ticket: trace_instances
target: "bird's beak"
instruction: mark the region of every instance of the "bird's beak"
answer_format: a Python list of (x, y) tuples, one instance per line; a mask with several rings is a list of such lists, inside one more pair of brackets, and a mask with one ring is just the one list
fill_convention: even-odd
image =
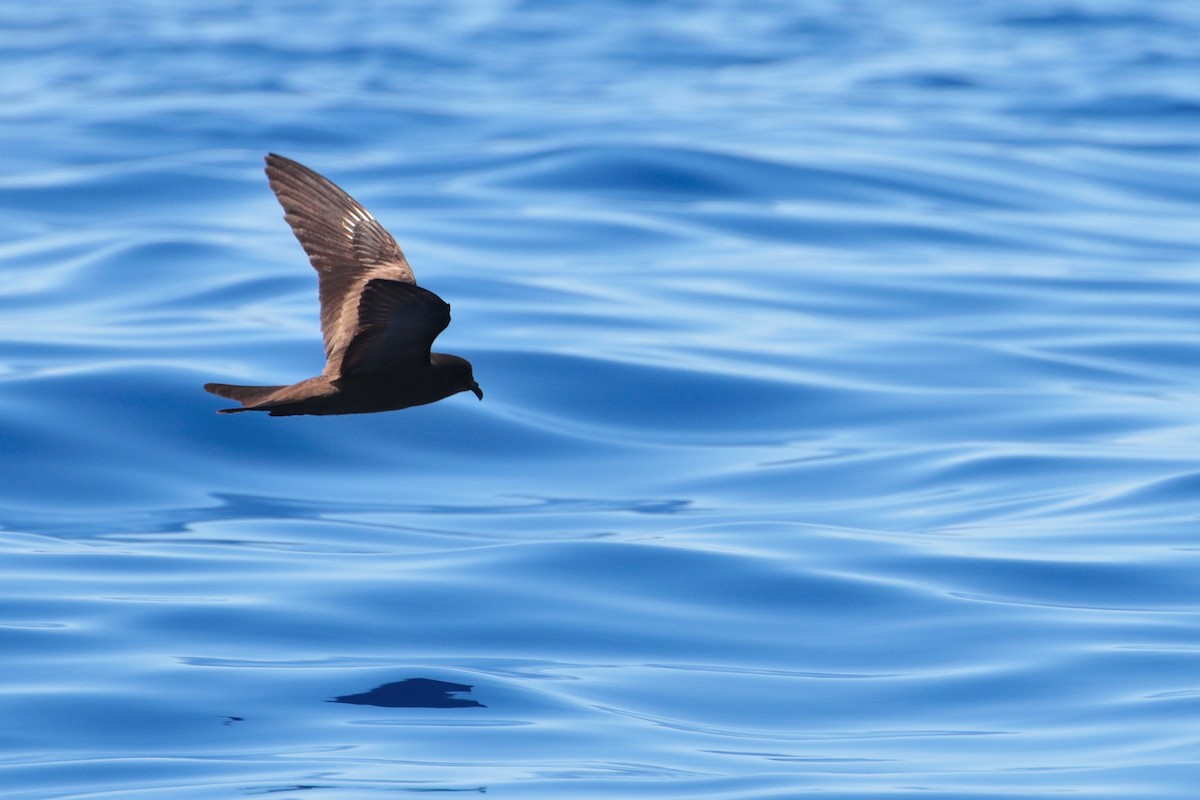
[(479, 400), (483, 400), (483, 391), (476, 382), (470, 389), (478, 398)]

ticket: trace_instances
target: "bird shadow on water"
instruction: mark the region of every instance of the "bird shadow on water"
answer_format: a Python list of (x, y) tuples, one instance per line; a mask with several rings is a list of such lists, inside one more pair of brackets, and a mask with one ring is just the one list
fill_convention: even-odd
[(336, 697), (328, 702), (395, 708), (446, 708), (487, 707), (475, 700), (452, 696), (472, 691), (473, 686), (423, 678), (412, 678), (401, 681), (383, 684), (367, 692)]

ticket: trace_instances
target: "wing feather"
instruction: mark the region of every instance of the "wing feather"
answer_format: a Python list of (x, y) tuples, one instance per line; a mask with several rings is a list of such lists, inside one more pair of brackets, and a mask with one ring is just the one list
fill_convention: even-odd
[(384, 279), (373, 279), (367, 282), (362, 292), (357, 316), (359, 329), (348, 345), (341, 363), (340, 376), (422, 369), (429, 366), (433, 341), (450, 323), (450, 306), (435, 294), (414, 284)]
[(358, 332), (361, 297), (365, 286), (374, 279), (416, 285), (412, 270), (395, 240), (362, 205), (329, 180), (299, 163), (275, 154), (266, 156), (266, 171), (270, 185), (285, 212), (285, 218), (318, 274), (321, 323), (327, 361), (325, 375), (332, 377), (340, 374), (345, 352)]

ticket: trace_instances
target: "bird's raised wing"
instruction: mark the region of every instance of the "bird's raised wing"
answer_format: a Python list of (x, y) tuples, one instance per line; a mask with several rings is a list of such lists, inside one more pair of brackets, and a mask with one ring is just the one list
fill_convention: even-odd
[(429, 366), (432, 343), (450, 321), (450, 306), (435, 294), (413, 284), (384, 279), (371, 279), (364, 285), (357, 313), (357, 332), (350, 342), (341, 361), (340, 376), (403, 371), (407, 369), (419, 369)]
[(413, 273), (396, 241), (365, 208), (332, 182), (307, 167), (281, 156), (270, 154), (266, 158), (266, 172), (271, 187), (285, 212), (285, 218), (319, 275), (319, 296), (321, 308), (321, 324), (327, 360), (325, 374), (332, 378), (341, 373), (345, 352), (358, 332), (360, 297), (366, 284), (375, 278), (415, 285)]

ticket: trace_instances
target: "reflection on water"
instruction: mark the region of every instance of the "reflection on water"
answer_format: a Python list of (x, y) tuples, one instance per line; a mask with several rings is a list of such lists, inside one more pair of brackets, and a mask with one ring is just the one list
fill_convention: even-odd
[[(1197, 669), (1195, 499), (1200, 350), (1194, 80), (1200, 13), (1193, 4), (975, 3), (639, 4), (442, 4), (301, 6), (221, 0), (215, 4), (69, 4), (0, 12), (7, 70), (0, 115), (0, 549), (3, 741), (0, 786), (19, 800), (463, 791), (550, 798), (847, 796), (1044, 797), (1193, 797), (1197, 776), (1190, 711)], [(489, 395), (414, 406), (399, 414), (220, 418), (199, 385), (211, 379), (281, 385), (322, 371), (317, 287), (262, 180), (260, 155), (273, 150), (320, 167), (386, 221), (431, 287), (455, 305), (438, 347), (468, 355)]]

